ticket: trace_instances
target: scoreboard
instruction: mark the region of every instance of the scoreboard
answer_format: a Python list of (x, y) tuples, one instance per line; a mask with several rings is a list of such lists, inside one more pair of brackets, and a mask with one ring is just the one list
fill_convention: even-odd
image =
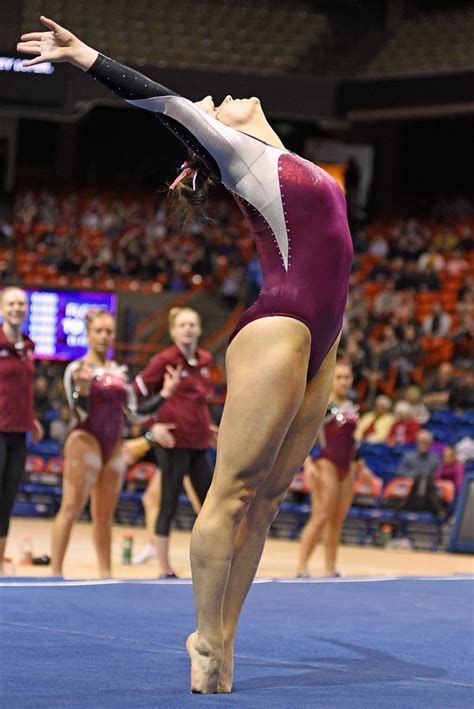
[(100, 308), (109, 311), (115, 316), (117, 304), (117, 297), (113, 294), (107, 293), (74, 291), (38, 290), (26, 289), (28, 300), (28, 313), (22, 330), (36, 343), (34, 357), (38, 359), (63, 360), (67, 361), (82, 357), (87, 350), (86, 315), (90, 309)]

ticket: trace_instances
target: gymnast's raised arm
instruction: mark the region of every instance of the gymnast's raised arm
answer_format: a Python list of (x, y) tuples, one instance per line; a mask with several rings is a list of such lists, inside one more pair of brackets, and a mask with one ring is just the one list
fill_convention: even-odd
[[(37, 55), (25, 62), (25, 66), (31, 66), (43, 62), (67, 62), (89, 73), (97, 80), (130, 104), (151, 111), (198, 157), (202, 159), (212, 174), (227, 185), (235, 183), (263, 150), (263, 146), (238, 129), (238, 125), (230, 126), (219, 119), (218, 114), (226, 102), (233, 102), (229, 95), (220, 106), (216, 108), (211, 97), (207, 96), (201, 101), (194, 103), (132, 69), (101, 54), (84, 43), (69, 31), (42, 15), (41, 21), (49, 30), (45, 32), (35, 32), (22, 35), (17, 47), (19, 52)], [(246, 103), (258, 102), (258, 99), (244, 99), (240, 108), (246, 110)]]

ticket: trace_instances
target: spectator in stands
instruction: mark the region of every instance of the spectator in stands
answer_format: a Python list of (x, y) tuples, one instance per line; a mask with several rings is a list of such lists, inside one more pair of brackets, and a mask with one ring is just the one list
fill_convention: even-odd
[(460, 276), (469, 272), (469, 263), (463, 255), (461, 250), (457, 249), (452, 253), (451, 258), (447, 260), (445, 268), (446, 272), (450, 277), (457, 278)]
[(407, 402), (402, 400), (395, 403), (394, 410), (395, 419), (391, 427), (387, 437), (387, 443), (390, 445), (405, 445), (414, 443), (417, 439), (418, 433), (421, 427), (415, 416), (414, 408)]
[(384, 259), (388, 256), (389, 250), (389, 246), (386, 239), (381, 235), (377, 235), (370, 243), (367, 252), (372, 256), (379, 258)]
[(379, 395), (375, 400), (374, 410), (366, 413), (359, 420), (355, 433), (355, 437), (357, 441), (371, 443), (385, 443), (392, 426), (395, 418), (391, 412), (392, 402), (388, 396), (383, 395)]
[(438, 480), (451, 480), (455, 486), (456, 495), (459, 494), (465, 474), (464, 465), (457, 459), (455, 450), (453, 446), (446, 446), (443, 450), (442, 457), (442, 461), (436, 472), (435, 479)]
[(422, 392), (418, 385), (409, 385), (404, 392), (403, 397), (412, 407), (415, 418), (422, 425), (428, 421), (430, 417), (430, 413), (427, 407), (423, 402)]
[(427, 337), (443, 337), (447, 336), (451, 328), (452, 320), (448, 312), (445, 311), (441, 302), (437, 300), (433, 305), (433, 310), (424, 320), (422, 325), (424, 333)]
[(8, 248), (14, 241), (15, 236), (13, 228), (11, 224), (6, 221), (3, 217), (0, 217), (0, 248), (3, 249)]
[(426, 269), (430, 269), (437, 273), (444, 269), (445, 261), (442, 255), (432, 246), (429, 250), (421, 254), (417, 262), (417, 266), (418, 270), (422, 272), (426, 270)]
[(418, 272), (417, 279), (418, 290), (421, 292), (426, 291), (437, 291), (441, 289), (441, 283), (437, 274), (433, 267), (428, 267), (421, 272)]
[(440, 462), (438, 456), (430, 450), (433, 442), (433, 436), (430, 431), (424, 429), (420, 429), (416, 437), (416, 450), (407, 452), (402, 459), (397, 472), (398, 476), (413, 478), (418, 475), (434, 478)]
[(455, 444), (456, 458), (465, 465), (469, 461), (474, 460), (474, 437), (468, 436), (464, 436)]
[(443, 518), (445, 511), (437, 494), (435, 486), (435, 475), (440, 463), (437, 455), (430, 451), (433, 441), (433, 435), (428, 431), (423, 429), (418, 432), (416, 450), (405, 454), (398, 471), (399, 476), (413, 478), (413, 484), (408, 496), (401, 509), (408, 511), (419, 511), (434, 512)]
[(35, 415), (40, 421), (44, 429), (48, 433), (49, 425), (46, 419), (46, 415), (51, 410), (49, 384), (48, 379), (44, 376), (40, 375), (35, 378), (34, 383), (34, 401)]
[(435, 375), (428, 380), (423, 390), (423, 401), (428, 407), (430, 411), (447, 408), (451, 393), (456, 387), (457, 380), (454, 374), (454, 368), (450, 362), (442, 362), (439, 366)]
[(463, 377), (461, 377), (456, 381), (451, 389), (448, 401), (448, 407), (461, 411), (474, 409), (474, 371), (467, 371)]
[(72, 423), (71, 411), (68, 404), (62, 404), (59, 408), (58, 416), (51, 421), (49, 428), (49, 436), (58, 443), (61, 448), (62, 449), (73, 424)]
[(376, 296), (373, 303), (372, 311), (377, 320), (384, 322), (390, 317), (401, 302), (401, 297), (399, 292), (395, 290), (395, 285), (393, 280), (388, 280), (385, 285), (385, 286)]
[(434, 237), (433, 243), (433, 247), (434, 251), (438, 250), (444, 252), (449, 252), (455, 248), (458, 242), (458, 239), (454, 231), (451, 226), (447, 225), (442, 225), (437, 232)]
[(463, 225), (457, 244), (457, 248), (461, 251), (468, 252), (474, 250), (474, 237), (470, 228), (468, 225)]
[(474, 277), (471, 275), (467, 275), (464, 280), (458, 292), (458, 301), (457, 312), (461, 315), (465, 313), (472, 314), (474, 310)]

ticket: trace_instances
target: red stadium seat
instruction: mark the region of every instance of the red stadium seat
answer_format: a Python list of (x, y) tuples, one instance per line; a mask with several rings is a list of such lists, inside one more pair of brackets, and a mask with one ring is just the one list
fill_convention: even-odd
[(157, 468), (152, 462), (141, 462), (139, 461), (130, 467), (126, 476), (127, 490), (131, 491), (139, 489), (144, 489), (156, 472)]
[(63, 473), (64, 463), (64, 459), (58, 456), (49, 459), (46, 463), (44, 470), (39, 481), (44, 484), (55, 485), (60, 484)]
[(41, 456), (37, 455), (28, 455), (26, 459), (25, 468), (25, 472), (27, 479), (31, 482), (36, 482), (39, 476), (43, 472), (45, 464), (45, 460)]
[(396, 477), (389, 482), (383, 492), (383, 500), (386, 504), (390, 502), (400, 502), (407, 497), (411, 490), (413, 483), (413, 479), (402, 477)]
[(366, 480), (356, 480), (354, 484), (354, 497), (361, 496), (365, 496), (378, 497), (381, 495), (383, 486), (383, 480), (375, 476), (371, 478)]

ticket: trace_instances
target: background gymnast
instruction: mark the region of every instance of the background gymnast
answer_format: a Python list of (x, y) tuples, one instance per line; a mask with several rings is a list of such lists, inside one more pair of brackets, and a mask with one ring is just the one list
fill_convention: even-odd
[(348, 397), (352, 386), (353, 379), (351, 367), (339, 361), (335, 366), (334, 381), (328, 411), (319, 435), (321, 448), (315, 460), (309, 456), (305, 462), (305, 478), (311, 490), (311, 515), (301, 534), (300, 552), (297, 573), (298, 577), (309, 577), (308, 565), (311, 555), (324, 531), (325, 569), (327, 576), (339, 576), (336, 563), (343, 524), (352, 502), (355, 476), (353, 466), (355, 455), (355, 443), (354, 434), (358, 418), (357, 409)]
[(36, 55), (27, 65), (48, 61), (67, 61), (90, 74), (131, 104), (152, 111), (190, 149), (192, 156), (179, 189), (195, 203), (202, 201), (210, 174), (234, 194), (254, 233), (263, 273), (263, 283), (259, 299), (241, 316), (226, 354), (227, 396), (219, 431), (214, 479), (191, 536), (191, 554), (197, 630), (188, 637), (187, 646), (191, 661), (191, 689), (199, 693), (230, 692), (232, 685), (234, 640), (241, 608), (254, 578), (269, 529), (296, 471), (302, 466), (326, 412), (345, 306), (353, 252), (344, 194), (334, 179), (314, 164), (288, 152), (268, 122), (257, 97), (234, 101), (230, 95), (217, 107), (210, 96), (195, 104), (123, 65), (101, 55), (51, 20), (40, 18), (50, 31), (22, 35), (17, 51)]
[[(61, 505), (53, 524), (52, 543), (52, 575), (62, 575), (63, 562), (73, 525), (82, 512), (90, 495), (93, 538), (97, 556), (100, 576), (106, 578), (111, 577), (111, 531), (114, 513), (123, 481), (125, 466), (122, 450), (122, 439), (125, 409), (132, 416), (136, 415), (136, 399), (129, 384), (126, 369), (108, 358), (108, 353), (113, 346), (115, 338), (115, 319), (107, 310), (96, 309), (89, 312), (86, 317), (86, 323), (89, 348), (84, 357), (69, 364), (64, 375), (64, 385), (67, 397), (76, 419), (76, 425), (68, 436), (64, 448), (64, 468)], [(175, 373), (170, 369), (162, 393), (164, 397), (172, 395), (177, 383)], [(153, 407), (160, 402), (149, 402)]]

